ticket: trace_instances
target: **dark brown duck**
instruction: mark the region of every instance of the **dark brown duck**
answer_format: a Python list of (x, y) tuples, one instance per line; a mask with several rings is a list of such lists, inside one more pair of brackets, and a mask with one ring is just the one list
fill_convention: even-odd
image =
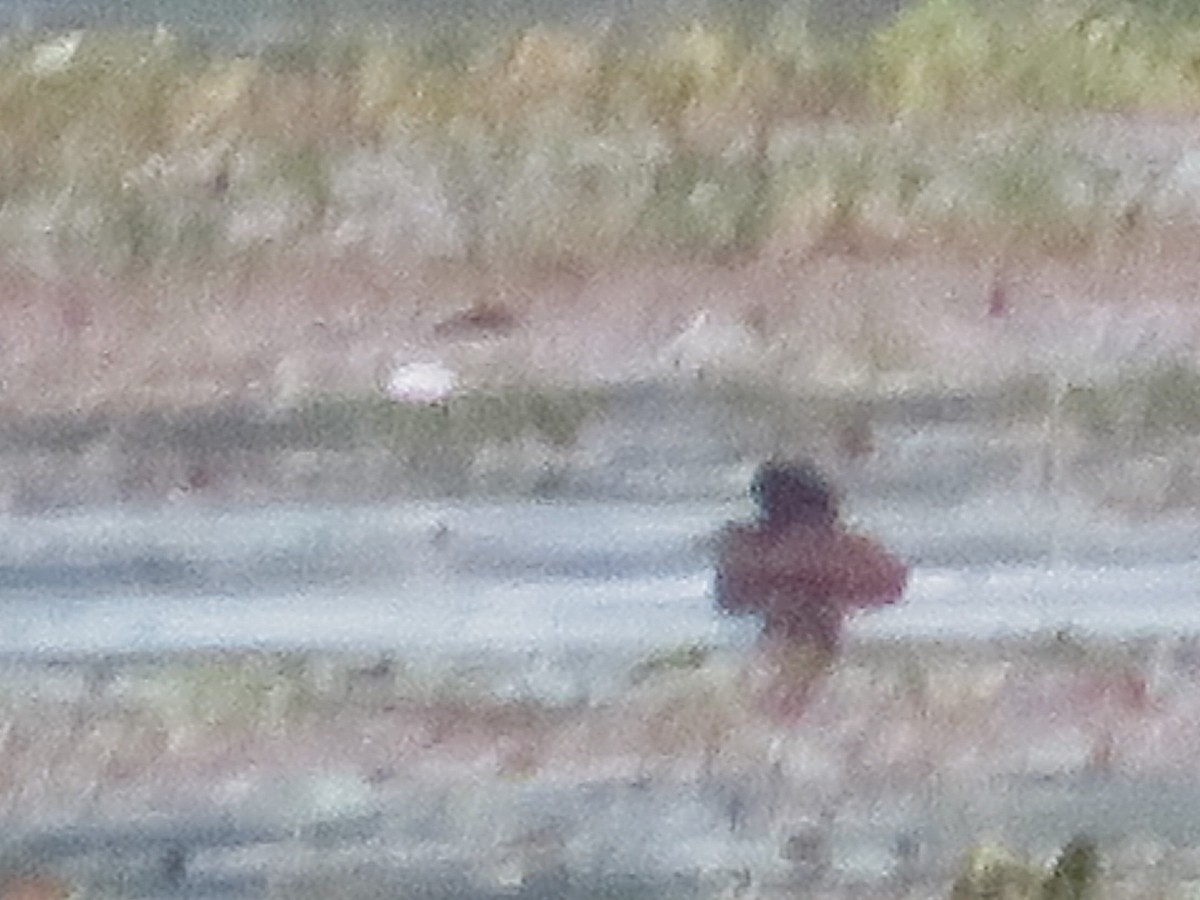
[(756, 614), (762, 616), (764, 636), (773, 643), (803, 644), (832, 656), (839, 648), (845, 620), (857, 610), (893, 604), (901, 598), (907, 584), (908, 568), (873, 539), (847, 531), (840, 520), (837, 495), (819, 471), (808, 462), (766, 462), (754, 477), (751, 492), (759, 507), (759, 518), (752, 523), (729, 525), (721, 535), (717, 559), (716, 600), (723, 611), (736, 614)]

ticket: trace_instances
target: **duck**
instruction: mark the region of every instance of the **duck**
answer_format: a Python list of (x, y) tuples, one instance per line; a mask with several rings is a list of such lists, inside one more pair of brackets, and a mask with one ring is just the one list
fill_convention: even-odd
[(755, 522), (728, 524), (719, 537), (714, 593), (717, 606), (725, 614), (761, 616), (764, 636), (771, 641), (805, 645), (830, 658), (839, 650), (846, 619), (857, 611), (897, 604), (908, 585), (909, 567), (874, 538), (849, 531), (841, 520), (839, 493), (811, 461), (768, 460), (758, 468), (749, 491), (759, 510)]

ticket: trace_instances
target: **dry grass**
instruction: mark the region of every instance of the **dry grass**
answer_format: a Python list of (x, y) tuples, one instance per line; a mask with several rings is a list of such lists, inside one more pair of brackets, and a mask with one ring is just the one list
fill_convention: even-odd
[[(422, 258), (466, 260), (472, 264), (595, 265), (625, 254), (733, 260), (751, 255), (800, 221), (820, 250), (913, 242), (933, 233), (955, 242), (964, 219), (1002, 243), (1033, 230), (1038, 246), (1088, 252), (1124, 221), (1131, 194), (1111, 172), (1083, 165), (1037, 137), (1047, 111), (1191, 109), (1196, 77), (1188, 55), (1194, 22), (1163, 23), (1156, 15), (1032, 3), (1019, 10), (983, 11), (967, 0), (929, 0), (853, 46), (816, 34), (800, 9), (787, 6), (760, 22), (731, 8), (692, 22), (648, 30), (637, 38), (610, 30), (538, 26), (505, 34), (446, 28), (346, 31), (283, 42), (250, 57), (200, 49), (170, 32), (86, 32), (13, 40), (0, 49), (0, 122), (7, 144), (0, 179), (6, 202), (0, 224), (10, 255), (55, 276), (99, 271), (117, 279), (171, 276), (184, 281), (210, 270), (258, 266), (271, 258), (303, 259), (315, 247), (383, 254), (405, 245)], [(979, 127), (993, 128), (998, 108), (1032, 135), (974, 149)], [(898, 116), (916, 131), (909, 136), (890, 127)], [(817, 140), (794, 142), (818, 123)]]
[[(979, 9), (965, 0), (928, 0), (854, 46), (814, 32), (802, 10), (785, 5), (769, 22), (731, 9), (631, 36), (614, 31), (538, 26), (505, 34), (439, 29), (351, 31), (292, 40), (246, 56), (193, 46), (185, 34), (105, 31), (12, 38), (0, 48), (1, 309), (12, 326), (0, 340), (4, 406), (19, 411), (193, 406), (233, 399), (264, 407), (288, 406), (319, 394), (367, 394), (395, 355), (446, 355), (475, 382), (510, 381), (536, 370), (558, 380), (642, 376), (662, 364), (655, 354), (696, 311), (717, 309), (762, 341), (752, 374), (777, 381), (878, 387), (895, 375), (966, 383), (1013, 351), (974, 323), (994, 272), (1018, 272), (1017, 294), (1063, 296), (1066, 306), (1099, 292), (1126, 303), (1152, 279), (1168, 302), (1190, 300), (1192, 225), (1166, 207), (1159, 177), (1067, 150), (1046, 110), (1154, 112), (1191, 103), (1190, 20), (1167, 29), (1158, 14), (1041, 4), (1005, 13)], [(464, 334), (450, 326), (477, 307), (499, 312), (511, 326), (502, 334)]]

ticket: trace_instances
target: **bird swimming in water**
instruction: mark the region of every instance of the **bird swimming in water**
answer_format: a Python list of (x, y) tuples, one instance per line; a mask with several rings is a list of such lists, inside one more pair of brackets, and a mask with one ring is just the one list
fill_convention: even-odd
[[(822, 671), (837, 657), (846, 618), (858, 610), (894, 604), (902, 597), (908, 578), (908, 567), (871, 538), (848, 531), (841, 521), (837, 492), (810, 462), (768, 461), (758, 469), (750, 491), (760, 510), (756, 521), (728, 525), (719, 538), (715, 592), (717, 605), (726, 613), (761, 615), (764, 643), (786, 681), (799, 658), (807, 676), (792, 672), (800, 681), (811, 682), (813, 660)], [(806, 688), (791, 699), (802, 703)]]

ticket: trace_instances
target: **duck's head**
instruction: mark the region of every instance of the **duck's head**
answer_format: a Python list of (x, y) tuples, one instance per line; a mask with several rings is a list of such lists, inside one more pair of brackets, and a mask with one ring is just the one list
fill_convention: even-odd
[(836, 492), (815, 465), (808, 461), (769, 460), (759, 467), (751, 486), (751, 495), (759, 507), (761, 520), (770, 528), (786, 527), (794, 524), (833, 525), (838, 519), (838, 500)]

